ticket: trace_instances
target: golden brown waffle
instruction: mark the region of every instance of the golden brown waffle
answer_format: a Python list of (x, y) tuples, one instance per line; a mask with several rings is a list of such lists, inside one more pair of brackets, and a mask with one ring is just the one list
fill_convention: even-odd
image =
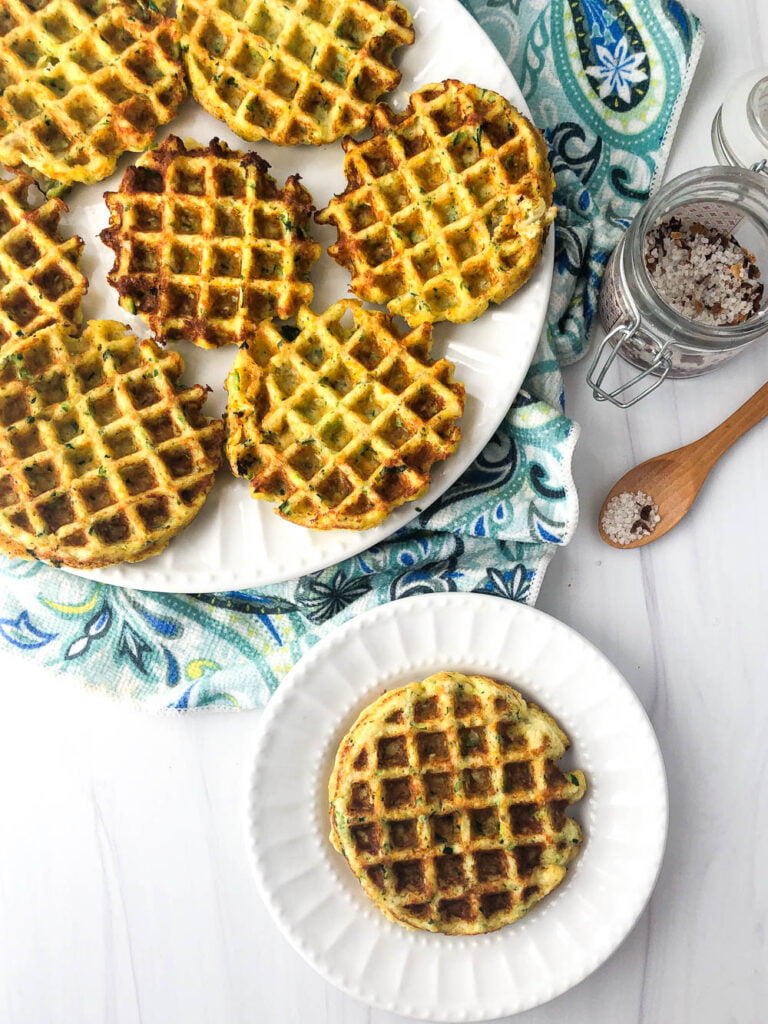
[(293, 0), (288, 4), (269, 0), (179, 0), (178, 15), (182, 26), (186, 65), (195, 99), (210, 113), (224, 121), (237, 134), (251, 142), (264, 138), (279, 144), (326, 143), (366, 128), (377, 100), (398, 85), (401, 76), (393, 64), (393, 52), (400, 46), (414, 42), (409, 12), (394, 0)]
[(207, 389), (199, 385), (183, 388), (178, 381), (184, 367), (179, 354), (161, 350), (151, 341), (138, 342), (123, 325), (110, 321), (91, 321), (80, 337), (74, 330), (53, 325), (27, 338), (7, 343), (0, 352), (0, 550), (12, 556), (37, 558), (53, 564), (88, 569), (141, 559), (157, 553), (199, 513), (221, 460), (222, 423), (202, 414)]
[(396, 507), (423, 494), (429, 484), (432, 465), (453, 453), (461, 435), (456, 423), (464, 408), (464, 386), (453, 381), (454, 366), (446, 360), (430, 361), (431, 331), (427, 326), (402, 336), (386, 314), (367, 310), (353, 300), (343, 300), (319, 315), (306, 308), (298, 313), (299, 334), (291, 340), (269, 321), (259, 326), (249, 344), (240, 349), (227, 382), (226, 451), (233, 473), (250, 478), (254, 497), (279, 502), (276, 512), (289, 521), (319, 529), (367, 529), (379, 523)]
[(80, 304), (89, 284), (78, 268), (83, 242), (77, 235), (62, 240), (58, 232), (59, 216), (68, 209), (61, 200), (51, 199), (40, 205), (33, 203), (29, 197), (33, 183), (31, 178), (21, 175), (9, 180), (0, 180), (0, 345), (9, 339), (29, 335), (49, 324), (66, 322), (78, 324), (81, 318)]
[(309, 235), (313, 198), (293, 175), (281, 190), (267, 172), (269, 165), (254, 153), (245, 155), (214, 139), (207, 148), (186, 149), (180, 139), (170, 135), (161, 145), (147, 154), (125, 172), (119, 191), (105, 195), (110, 212), (110, 226), (99, 237), (115, 251), (115, 263), (107, 279), (118, 290), (122, 307), (142, 315), (160, 341), (189, 340), (206, 349), (244, 341), (255, 323), (268, 317), (291, 318), (302, 304), (311, 302), (313, 291), (308, 272), (322, 251)]
[(179, 29), (176, 22), (159, 14), (153, 2), (102, 0), (0, 0), (0, 164), (30, 171), (54, 195), (75, 182), (96, 182), (110, 175), (123, 151), (142, 151), (152, 142), (157, 128), (172, 119), (186, 91), (179, 47)]
[(402, 316), (412, 325), (443, 320), (460, 323), (476, 319), (491, 302), (500, 303), (526, 282), (536, 263), (555, 211), (551, 206), (554, 183), (543, 138), (530, 122), (497, 93), (451, 79), (415, 92), (403, 114), (395, 114), (384, 104), (374, 114), (375, 136), (364, 141), (344, 140), (347, 187), (315, 219), (337, 226), (339, 238), (328, 252), (352, 273), (352, 291), (368, 301), (387, 304), (391, 312)]
[(579, 825), (565, 813), (567, 806), (585, 795), (585, 780), (582, 771), (562, 772), (556, 764), (570, 742), (551, 717), (505, 684), (479, 676), (442, 671), (421, 682), (386, 692), (363, 711), (339, 747), (329, 786), (332, 845), (344, 855), (369, 897), (388, 918), (408, 927), (451, 934), (474, 934), (492, 931), (518, 919), (561, 882), (583, 839)]

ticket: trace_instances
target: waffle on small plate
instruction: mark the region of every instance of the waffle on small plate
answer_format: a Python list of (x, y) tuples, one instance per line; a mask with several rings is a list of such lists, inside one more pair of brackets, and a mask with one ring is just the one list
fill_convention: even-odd
[(485, 677), (442, 671), (420, 682), (386, 692), (362, 712), (338, 748), (329, 786), (331, 843), (343, 854), (365, 891), (386, 917), (407, 927), (452, 935), (488, 933), (517, 920), (561, 882), (582, 841), (581, 829), (565, 810), (585, 794), (585, 780), (582, 771), (561, 771), (556, 763), (570, 744), (567, 737), (550, 716), (507, 685)]
[(221, 461), (222, 422), (204, 416), (205, 387), (180, 385), (183, 362), (177, 353), (160, 350), (152, 340), (138, 342), (123, 325), (110, 321), (91, 321), (81, 335), (73, 328), (50, 326), (27, 338), (10, 341), (0, 348), (0, 551), (13, 557), (34, 557), (57, 566), (91, 569), (145, 558), (162, 550), (174, 535), (190, 523), (202, 507)]
[(252, 142), (263, 138), (282, 145), (327, 143), (365, 128), (380, 97), (396, 87), (401, 77), (392, 60), (395, 49), (413, 42), (414, 34), (408, 10), (394, 0), (294, 0), (289, 4), (272, 0), (179, 0), (178, 15), (182, 28), (186, 65), (194, 96), (205, 110), (226, 123), (236, 134)]
[(274, 316), (286, 320), (313, 297), (309, 274), (322, 249), (309, 235), (313, 198), (294, 175), (280, 189), (267, 171), (269, 165), (254, 153), (244, 154), (215, 139), (206, 147), (186, 148), (181, 140), (171, 135), (127, 170), (117, 191), (104, 195), (110, 211), (110, 226), (101, 233), (101, 240), (115, 251), (115, 263), (107, 279), (118, 291), (122, 307), (141, 315), (161, 342), (187, 340), (205, 349), (243, 343), (256, 322)]
[(391, 313), (403, 316), (410, 325), (445, 320), (461, 323), (476, 319), (492, 303), (501, 303), (523, 285), (533, 271), (555, 213), (552, 203), (554, 183), (543, 138), (527, 119), (497, 93), (452, 79), (415, 91), (403, 113), (395, 114), (384, 104), (377, 107), (373, 120), (374, 136), (363, 141), (344, 139), (347, 188), (316, 216), (319, 223), (336, 225), (339, 239), (328, 252), (352, 274), (352, 290), (364, 300), (387, 305)]
[(0, 180), (0, 345), (9, 340), (30, 335), (48, 324), (59, 323), (79, 324), (81, 319), (81, 302), (89, 284), (78, 267), (84, 241), (76, 235), (62, 240), (58, 230), (60, 217), (67, 208), (60, 199), (50, 199), (42, 203), (30, 197), (40, 195), (33, 188), (33, 180), (25, 175), (18, 175), (11, 180)]
[(32, 174), (52, 196), (76, 182), (93, 183), (108, 177), (123, 151), (142, 151), (153, 141), (157, 127), (170, 121), (187, 92), (179, 46), (179, 26), (173, 19), (163, 16), (151, 0), (38, 0), (33, 4), (18, 0), (0, 0), (0, 164)]
[(459, 444), (460, 430), (456, 423), (464, 409), (464, 386), (453, 380), (454, 365), (444, 359), (430, 360), (431, 330), (427, 325), (403, 335), (385, 313), (367, 310), (354, 300), (341, 300), (320, 315), (303, 308), (297, 316), (298, 329), (281, 329), (270, 321), (262, 323), (238, 353), (227, 382), (226, 453), (233, 473), (249, 478), (254, 496), (276, 502), (278, 515), (292, 522), (317, 529), (366, 529), (379, 524), (396, 507), (425, 493), (433, 464), (449, 457)]

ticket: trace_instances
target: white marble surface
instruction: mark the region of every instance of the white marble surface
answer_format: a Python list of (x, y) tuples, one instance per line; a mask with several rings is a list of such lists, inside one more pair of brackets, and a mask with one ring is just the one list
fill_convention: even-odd
[[(634, 686), (654, 722), (666, 760), (671, 795), (671, 824), (667, 854), (651, 906), (620, 950), (587, 981), (552, 1003), (516, 1018), (526, 1024), (624, 1024), (762, 1024), (768, 1017), (767, 874), (764, 864), (768, 822), (763, 780), (767, 773), (768, 691), (765, 668), (768, 547), (761, 539), (768, 500), (768, 424), (744, 438), (714, 472), (686, 523), (665, 539), (638, 552), (618, 552), (601, 544), (594, 526), (598, 508), (609, 486), (635, 462), (694, 439), (719, 422), (768, 378), (768, 348), (764, 343), (706, 379), (668, 384), (628, 414), (594, 402), (585, 385), (583, 363), (567, 372), (568, 409), (584, 428), (574, 467), (582, 499), (582, 524), (572, 545), (553, 560), (539, 606), (574, 626), (604, 650)], [(287, 946), (261, 905), (253, 886), (242, 837), (243, 776), (253, 742), (255, 714), (152, 717), (78, 689), (74, 684), (1, 652), (3, 711), (0, 721), (0, 1017), (3, 1024), (365, 1024), (392, 1024), (400, 1018), (369, 1010), (329, 987)], [(709, 124), (728, 81), (749, 67), (768, 63), (768, 3), (764, 0), (687, 0), (708, 28), (708, 42), (679, 130), (668, 174), (710, 161)], [(30, 707), (22, 681), (34, 686), (38, 701)]]

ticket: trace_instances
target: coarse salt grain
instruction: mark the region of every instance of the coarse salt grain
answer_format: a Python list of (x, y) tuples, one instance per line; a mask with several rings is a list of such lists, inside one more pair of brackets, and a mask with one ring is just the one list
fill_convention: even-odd
[(623, 492), (612, 497), (606, 505), (601, 521), (602, 530), (615, 544), (628, 545), (642, 536), (652, 533), (661, 520), (657, 506), (651, 497), (643, 492)]
[(741, 323), (755, 315), (760, 307), (764, 290), (754, 255), (739, 245), (734, 237), (698, 223), (683, 225), (680, 219), (673, 217), (656, 226), (645, 236), (645, 262), (654, 286), (666, 303), (683, 315), (699, 323), (717, 326), (726, 326)]

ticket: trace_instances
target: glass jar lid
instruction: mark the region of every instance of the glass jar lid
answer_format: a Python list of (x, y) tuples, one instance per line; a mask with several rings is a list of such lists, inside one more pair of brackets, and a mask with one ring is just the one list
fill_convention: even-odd
[(733, 83), (714, 118), (711, 135), (713, 149), (719, 163), (723, 165), (763, 170), (768, 164), (768, 67), (749, 70)]

